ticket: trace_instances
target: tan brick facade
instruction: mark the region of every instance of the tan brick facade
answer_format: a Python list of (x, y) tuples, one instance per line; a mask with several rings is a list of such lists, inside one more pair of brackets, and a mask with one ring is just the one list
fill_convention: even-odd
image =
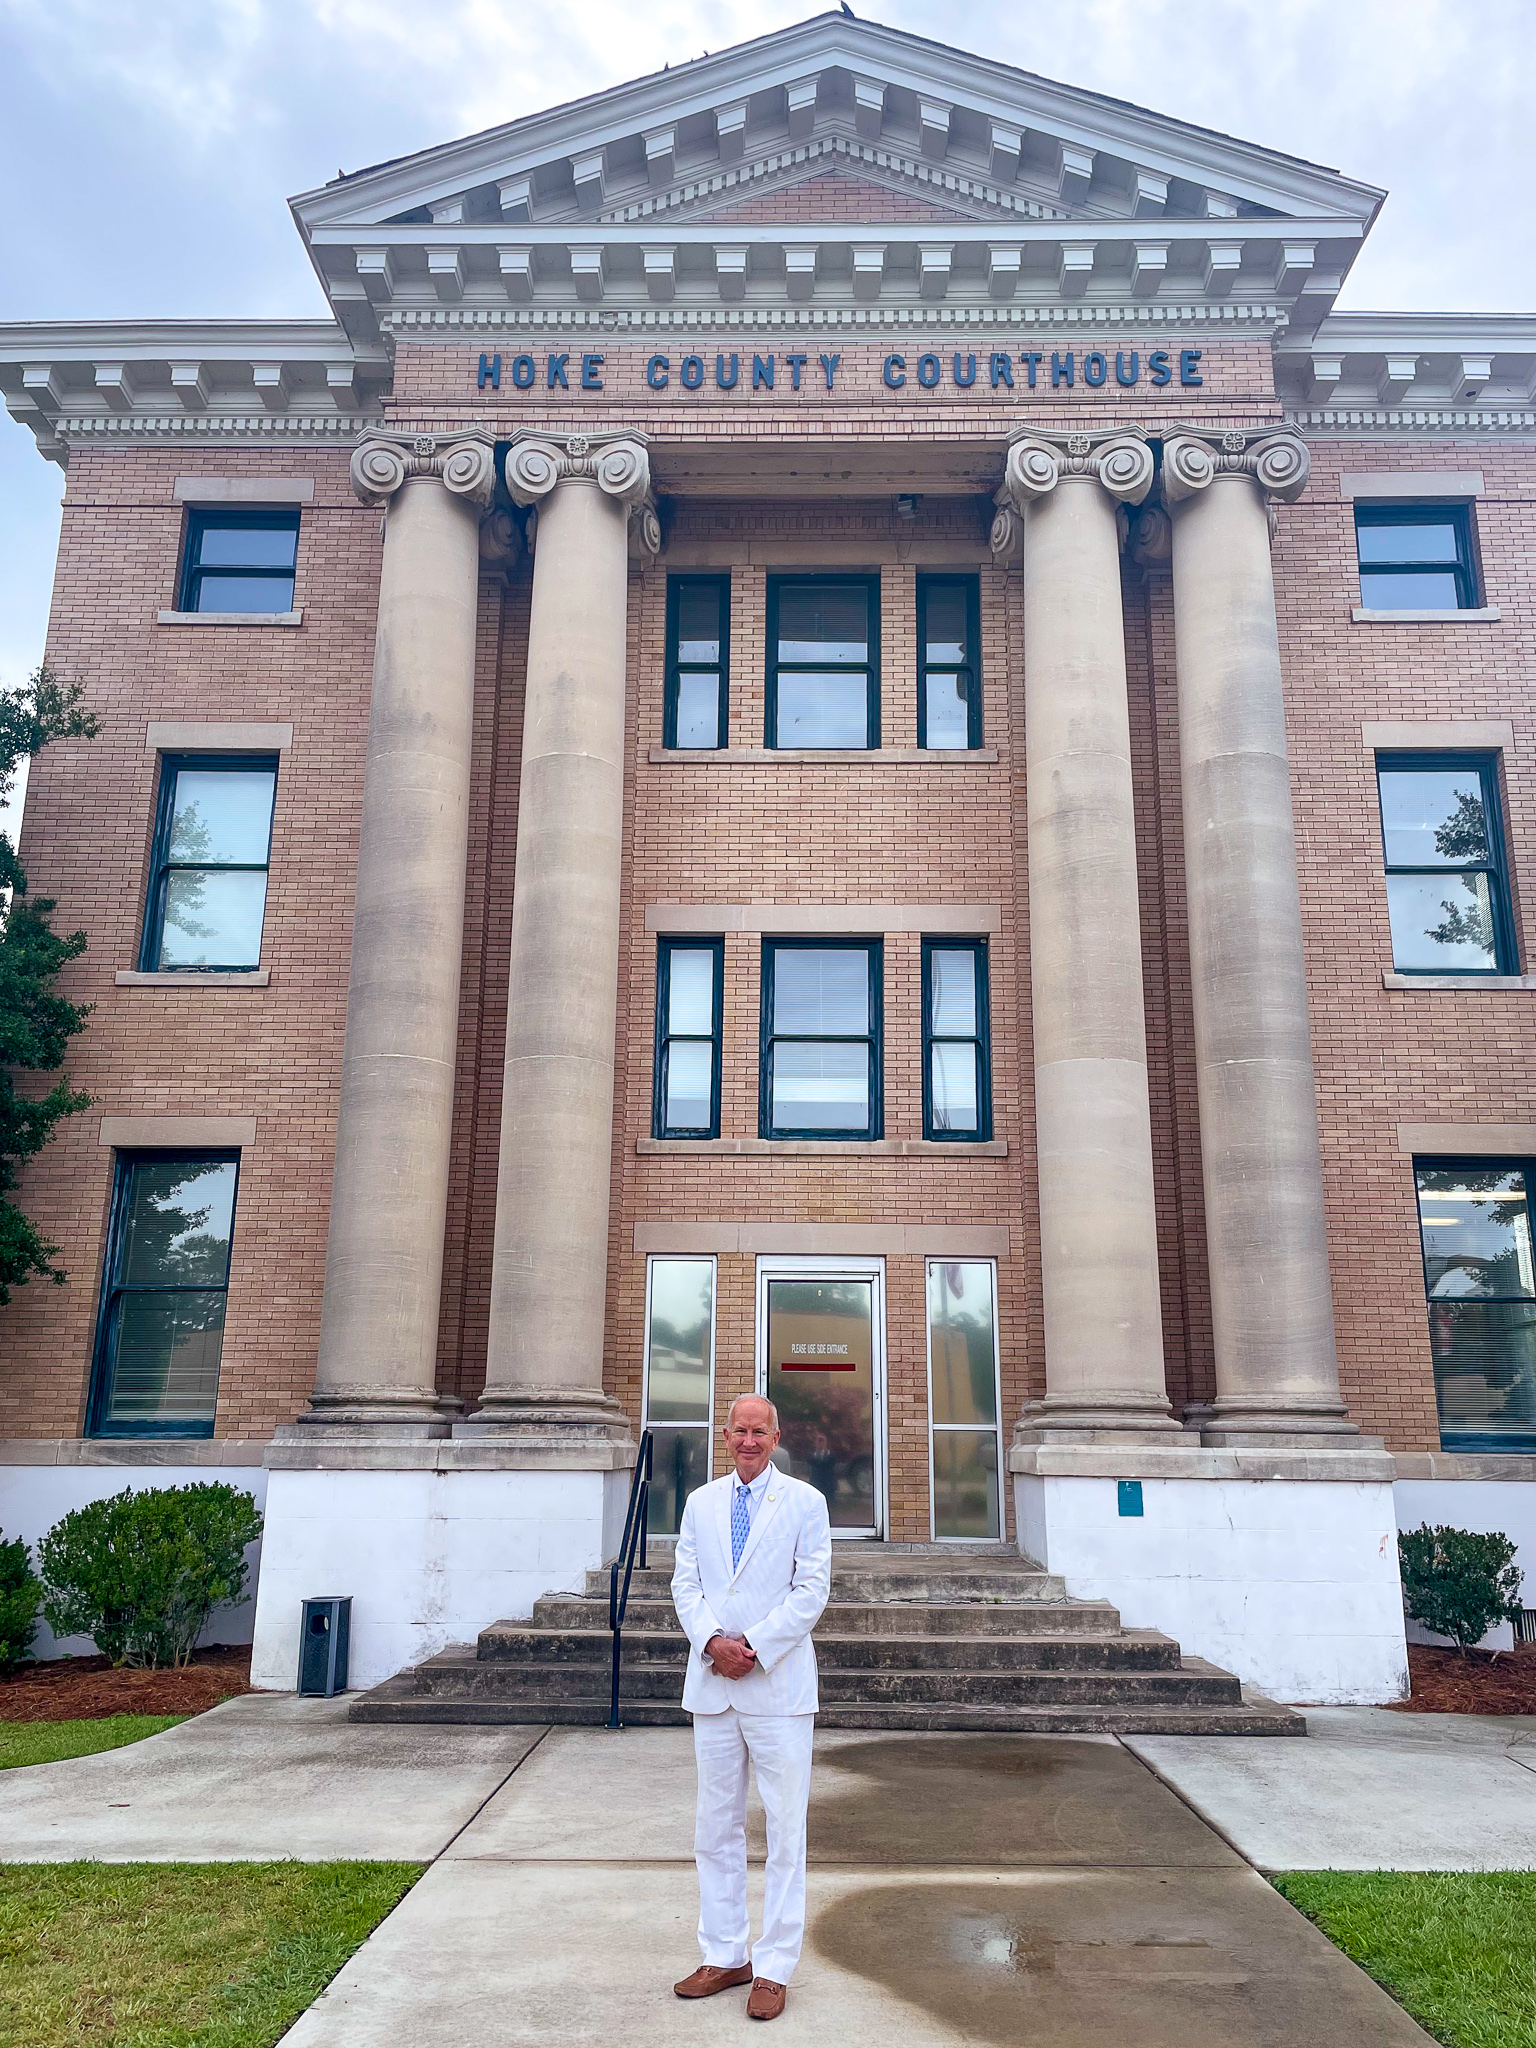
[[(845, 342), (831, 393), (810, 340), (803, 393), (715, 389), (711, 337), (704, 389), (682, 393), (674, 339), (665, 394), (646, 387), (647, 346), (575, 335), (557, 349), (605, 354), (602, 393), (543, 390), (548, 343), (534, 350), (540, 383), (523, 398), (508, 391), (513, 346), (502, 344), (503, 390), (476, 390), (478, 347), (401, 345), (391, 414), (405, 428), (621, 425), (650, 432), (667, 547), (631, 580), (625, 872), (609, 1265), (608, 1386), (638, 1420), (645, 1266), (635, 1226), (760, 1221), (1007, 1228), (999, 1284), (1004, 1426), (1045, 1386), (1033, 1149), (1019, 578), (987, 552), (990, 500), (978, 490), (923, 491), (909, 518), (882, 492), (730, 493), (731, 466), (763, 442), (839, 461), (864, 440), (911, 445), (919, 478), (938, 460), (995, 473), (1003, 435), (1020, 420), (1061, 429), (1131, 416), (1156, 435), (1171, 421), (1256, 426), (1278, 418), (1265, 343), (1203, 338), (1200, 389), (1082, 391), (991, 392), (984, 365), (971, 392), (886, 390), (879, 364), (898, 344)], [(28, 1210), (61, 1247), (70, 1285), (26, 1288), (0, 1319), (0, 1437), (77, 1436), (83, 1426), (112, 1163), (96, 1132), (102, 1115), (251, 1115), (258, 1130), (243, 1162), (216, 1434), (253, 1440), (299, 1414), (312, 1383), (323, 1275), (381, 520), (352, 498), (342, 451), (127, 447), (81, 451), (71, 465), (48, 660), (83, 684), (104, 725), (96, 742), (51, 749), (34, 773), (23, 845), (32, 884), (91, 937), (67, 992), (96, 1006), (70, 1072), (96, 1099), (27, 1176)], [(1315, 442), (1311, 489), (1279, 514), (1275, 557), (1341, 1373), (1352, 1415), (1403, 1452), (1438, 1446), (1409, 1157), (1398, 1149), (1398, 1124), (1533, 1121), (1528, 991), (1392, 989), (1376, 798), (1362, 726), (1381, 721), (1511, 721), (1516, 742), (1503, 767), (1516, 902), (1536, 854), (1525, 707), (1532, 650), (1536, 455), (1516, 443), (1380, 438)], [(995, 1147), (878, 1155), (650, 1146), (656, 944), (645, 914), (657, 904), (963, 904), (996, 911), (990, 960)], [(473, 1401), (484, 1379), (529, 585), (528, 564), (482, 579), (467, 907), (439, 1386)], [(1168, 1387), (1176, 1408), (1213, 1394), (1185, 916), (1171, 587), (1126, 564), (1124, 583)], [(120, 988), (113, 976), (136, 965), (156, 777), (149, 720), (286, 721), (263, 948), (267, 988)], [(764, 578), (777, 567), (878, 569), (881, 579), (881, 752), (833, 762), (763, 758)], [(1341, 471), (1478, 467), (1487, 481), (1476, 514), (1490, 622), (1354, 624), (1353, 525)], [(313, 477), (297, 560), (298, 628), (158, 625), (173, 596), (182, 520), (175, 477), (212, 473)], [(915, 576), (922, 567), (976, 570), (983, 594), (984, 758), (916, 758)], [(661, 748), (666, 574), (700, 566), (731, 571), (730, 751), (669, 760)], [(921, 1256), (887, 1259), (891, 1536), (928, 1535), (926, 1368)], [(885, 1136), (921, 1138), (919, 933), (885, 936)], [(727, 937), (722, 1140), (757, 1136), (758, 936)], [(752, 1381), (753, 1256), (725, 1252), (719, 1264), (717, 1393), (722, 1404)], [(703, 451), (713, 464), (711, 489), (667, 489)], [(899, 344), (910, 373), (928, 344), (920, 334)], [(1068, 337), (1079, 365), (1099, 336)]]

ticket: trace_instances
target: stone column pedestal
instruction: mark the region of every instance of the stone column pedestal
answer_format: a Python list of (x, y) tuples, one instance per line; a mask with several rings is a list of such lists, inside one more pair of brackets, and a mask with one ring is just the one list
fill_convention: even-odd
[(1338, 1382), (1270, 541), (1269, 500), (1299, 497), (1309, 477), (1309, 451), (1294, 433), (1175, 435), (1164, 446), (1163, 488), (1171, 513), (1185, 858), (1202, 1152), (1217, 1390), (1202, 1436), (1210, 1444), (1263, 1445), (1358, 1441), (1357, 1426), (1347, 1420)]
[(480, 1407), (455, 1433), (467, 1437), (511, 1431), (530, 1442), (628, 1439), (628, 1421), (603, 1384), (621, 879), (629, 535), (632, 519), (651, 552), (659, 545), (646, 450), (640, 436), (520, 438), (506, 457), (507, 485), (514, 499), (537, 509), (514, 889), (507, 1029), (486, 1384)]
[(465, 882), (481, 516), (494, 487), (494, 444), (478, 433), (446, 438), (370, 436), (354, 453), (351, 479), (362, 501), (386, 509), (333, 1190), (316, 1381), (300, 1433), (316, 1424), (414, 1438), (446, 1435), (459, 1403), (434, 1390), (450, 1146)]
[(1016, 1440), (1128, 1440), (1178, 1434), (1165, 1387), (1141, 955), (1140, 922), (1117, 510), (1145, 499), (1155, 474), (1152, 454), (1138, 430), (1105, 436), (1021, 434), (1010, 443), (994, 545), (1009, 547), (1012, 521), (1022, 521), (1031, 997), (1047, 1393), (1023, 1411)]

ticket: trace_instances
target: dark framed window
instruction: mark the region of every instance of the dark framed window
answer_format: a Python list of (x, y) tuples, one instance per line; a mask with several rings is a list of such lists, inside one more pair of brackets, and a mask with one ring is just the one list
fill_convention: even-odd
[(1395, 968), (1410, 973), (1491, 974), (1516, 972), (1516, 948), (1506, 868), (1496, 754), (1390, 754), (1376, 756), (1387, 892)]
[(713, 576), (670, 576), (667, 588), (667, 658), (663, 742), (667, 748), (718, 749), (727, 746), (728, 708), (730, 576)]
[(191, 612), (272, 614), (292, 611), (299, 518), (298, 508), (235, 508), (189, 511), (182, 567), (180, 609)]
[(769, 577), (767, 587), (766, 745), (772, 748), (871, 749), (879, 747), (879, 620), (880, 578), (876, 575)]
[(658, 941), (656, 1035), (653, 1092), (653, 1135), (658, 1138), (719, 1136), (724, 947), (723, 939), (663, 938)]
[(239, 1152), (206, 1150), (182, 1154), (123, 1152), (117, 1155), (99, 1312), (88, 1427), (91, 1436), (211, 1436), (217, 1397), (239, 1167)]
[(925, 1138), (942, 1141), (976, 1142), (992, 1136), (988, 968), (988, 954), (985, 940), (922, 939), (922, 990), (924, 1025), (924, 1067), (923, 1108)]
[(759, 1126), (762, 1137), (874, 1139), (882, 1135), (882, 1052), (883, 946), (878, 939), (763, 940)]
[(1355, 521), (1362, 607), (1374, 609), (1448, 610), (1476, 608), (1478, 601), (1469, 504), (1430, 502), (1425, 503), (1355, 504)]
[(1453, 1451), (1536, 1452), (1536, 1265), (1533, 1260), (1532, 1162), (1482, 1159), (1416, 1159), (1414, 1164), (1426, 1292), (1442, 1448)]
[(259, 966), (278, 756), (164, 755), (140, 963), (141, 971), (246, 971)]
[(979, 578), (973, 575), (917, 577), (918, 683), (918, 746), (940, 750), (976, 748), (982, 745), (982, 714), (980, 681)]

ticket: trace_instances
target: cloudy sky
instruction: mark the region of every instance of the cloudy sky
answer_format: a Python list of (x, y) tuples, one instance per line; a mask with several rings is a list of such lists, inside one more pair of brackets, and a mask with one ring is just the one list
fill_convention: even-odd
[[(0, 320), (164, 316), (317, 316), (326, 310), (283, 203), (337, 173), (475, 131), (805, 18), (816, 0), (595, 0), (546, 8), (471, 0), (0, 0)], [(881, 0), (878, 19), (931, 36), (940, 21), (977, 52), (1328, 164), (1390, 189), (1391, 197), (1341, 301), (1353, 307), (1536, 310), (1536, 154), (1529, 85), (1536, 68), (1536, 6), (1525, 0), (1093, 0), (977, 1), (942, 13), (902, 0)], [(0, 412), (0, 684), (18, 682), (42, 653), (62, 476)]]

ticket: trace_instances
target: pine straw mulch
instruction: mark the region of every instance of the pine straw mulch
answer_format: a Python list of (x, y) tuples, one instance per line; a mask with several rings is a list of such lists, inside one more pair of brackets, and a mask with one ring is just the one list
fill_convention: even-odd
[(1394, 1704), (1394, 1711), (1499, 1715), (1536, 1715), (1536, 1644), (1505, 1652), (1469, 1651), (1465, 1657), (1450, 1649), (1411, 1643), (1408, 1648), (1412, 1698)]
[(29, 1664), (7, 1680), (0, 1680), (0, 1721), (25, 1722), (58, 1721), (126, 1714), (159, 1715), (195, 1715), (228, 1698), (250, 1692), (250, 1646), (220, 1646), (195, 1651), (192, 1663), (186, 1669), (157, 1671), (112, 1667), (108, 1659), (98, 1655), (45, 1660)]

